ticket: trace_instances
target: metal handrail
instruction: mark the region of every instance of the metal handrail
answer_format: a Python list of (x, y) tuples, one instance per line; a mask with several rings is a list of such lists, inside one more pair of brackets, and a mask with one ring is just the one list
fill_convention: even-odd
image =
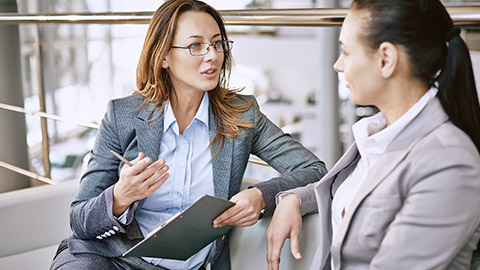
[(98, 129), (100, 124), (92, 123), (80, 122), (67, 118), (57, 115), (47, 113), (40, 111), (30, 111), (25, 109), (21, 107), (0, 103), (0, 109), (32, 115), (41, 117), (42, 118), (54, 120), (68, 123), (84, 127), (94, 129)]
[[(340, 26), (349, 9), (318, 9), (268, 9), (246, 10), (226, 10), (220, 11), (227, 25), (272, 26)], [(40, 24), (50, 23), (57, 24), (148, 24), (154, 12), (122, 12), (120, 13), (88, 13), (66, 14), (34, 14), (0, 13), (0, 24), (37, 24), (37, 39), (41, 39), (38, 28)], [(49, 147), (48, 142), (48, 130), (46, 126), (46, 119), (68, 122), (89, 128), (98, 129), (98, 125), (91, 123), (81, 123), (56, 115), (46, 113), (45, 109), (41, 106), (40, 111), (28, 111), (23, 108), (0, 103), (0, 109), (39, 116), (42, 122), (42, 153), (47, 177), (25, 170), (4, 162), (0, 161), (0, 166), (15, 172), (49, 184), (57, 183), (50, 178), (50, 166), (48, 158)], [(456, 26), (480, 28), (480, 6), (462, 6), (446, 7)], [(40, 40), (37, 40), (36, 49), (38, 70), (37, 75), (40, 105), (44, 103), (42, 78), (41, 74)], [(257, 158), (250, 158), (248, 162), (269, 166), (265, 162)]]
[[(335, 9), (316, 8), (312, 9), (268, 9), (246, 10), (226, 10), (220, 11), (227, 25), (253, 25), (288, 26), (340, 26), (347, 13), (348, 9)], [(154, 12), (118, 12), (116, 13), (83, 13), (61, 14), (32, 14), (10, 13), (0, 13), (0, 24), (10, 24), (33, 23), (39, 24), (46, 23), (87, 24), (148, 24)], [(480, 27), (480, 6), (458, 6), (446, 7), (456, 26), (475, 27)]]
[(0, 161), (0, 167), (2, 167), (9, 170), (28, 177), (34, 179), (38, 180), (47, 184), (53, 185), (58, 183), (55, 181), (49, 178), (43, 176), (15, 166), (2, 161)]

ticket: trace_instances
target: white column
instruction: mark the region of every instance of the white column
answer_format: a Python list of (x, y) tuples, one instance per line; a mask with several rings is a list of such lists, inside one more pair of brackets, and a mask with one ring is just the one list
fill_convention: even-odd
[[(24, 101), (21, 80), (20, 51), (20, 47), (18, 25), (0, 25), (0, 103), (23, 107)], [(26, 142), (26, 133), (25, 116), (20, 113), (8, 111), (0, 109), (0, 160), (24, 169), (28, 169), (28, 148)], [(0, 192), (5, 192), (30, 186), (29, 178), (0, 167)], [(15, 0), (0, 0), (0, 12), (4, 13), (9, 12), (17, 12), (17, 5)]]
[[(318, 134), (318, 147), (317, 154), (321, 160), (326, 162), (327, 168), (331, 168), (341, 155), (341, 144), (339, 134), (339, 117), (338, 78), (337, 72), (332, 69), (338, 55), (338, 39), (339, 27), (318, 27), (316, 35), (317, 41), (317, 49), (319, 52), (318, 65), (319, 69), (317, 90), (315, 94), (317, 112), (318, 125), (315, 125), (315, 133)], [(315, 5), (319, 8), (336, 8), (338, 0), (317, 0)]]

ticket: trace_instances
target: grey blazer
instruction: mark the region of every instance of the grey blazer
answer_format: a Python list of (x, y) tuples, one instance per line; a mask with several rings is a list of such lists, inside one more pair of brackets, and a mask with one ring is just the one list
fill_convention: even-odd
[[(135, 219), (135, 215), (145, 200), (136, 201), (129, 212), (126, 226), (122, 226), (112, 214), (113, 186), (118, 180), (120, 171), (123, 165), (109, 152), (111, 148), (129, 160), (134, 159), (141, 150), (154, 161), (158, 159), (163, 131), (163, 117), (148, 121), (151, 112), (155, 107), (152, 103), (145, 109), (139, 109), (145, 98), (137, 94), (109, 102), (107, 111), (102, 121), (86, 172), (82, 177), (79, 189), (71, 206), (70, 218), (73, 235), (67, 241), (71, 253), (94, 253), (106, 256), (118, 256), (144, 238)], [(251, 152), (261, 158), (283, 175), (255, 185), (262, 191), (266, 205), (265, 215), (272, 215), (275, 206), (274, 197), (280, 191), (304, 185), (319, 180), (326, 172), (325, 166), (316, 156), (285, 134), (264, 115), (253, 106), (242, 115), (246, 120), (254, 124), (254, 128), (249, 129), (245, 136), (240, 136), (235, 139), (227, 139), (221, 150), (212, 160), (214, 188), (215, 196), (228, 199), (239, 192), (244, 172)], [(216, 240), (208, 259), (215, 269), (229, 269), (229, 252), (226, 237)], [(209, 107), (209, 131), (211, 140), (216, 133), (215, 116)], [(252, 96), (239, 96), (234, 102), (243, 102), (254, 99)], [(211, 148), (212, 155), (217, 152), (219, 144), (215, 143)], [(104, 235), (101, 240), (95, 237)]]
[(333, 258), (335, 269), (468, 269), (472, 255), (480, 236), (480, 156), (469, 137), (449, 121), (439, 102), (435, 97), (423, 110), (389, 146), (386, 154), (379, 159), (356, 194), (333, 243), (331, 228), (331, 201), (338, 187), (355, 167), (359, 156), (356, 144), (352, 145), (324, 178), (318, 182), (292, 191), (301, 197), (301, 213), (318, 212), (323, 222), (318, 229), (324, 237), (321, 245), (317, 250), (311, 269), (320, 269), (324, 266), (329, 267), (329, 254)]

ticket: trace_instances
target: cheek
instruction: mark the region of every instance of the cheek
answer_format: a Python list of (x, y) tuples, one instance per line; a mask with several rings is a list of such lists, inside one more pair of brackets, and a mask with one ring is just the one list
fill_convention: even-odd
[(224, 58), (225, 60), (224, 54), (219, 54), (218, 58), (217, 56), (217, 62), (220, 64), (218, 65), (223, 65), (224, 63)]
[(344, 61), (343, 64), (343, 71), (347, 80), (354, 78), (355, 72), (355, 68), (350, 61)]

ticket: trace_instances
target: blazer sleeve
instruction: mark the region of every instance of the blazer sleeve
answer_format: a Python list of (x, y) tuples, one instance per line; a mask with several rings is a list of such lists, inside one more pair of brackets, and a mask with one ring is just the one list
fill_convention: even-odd
[(281, 199), (287, 195), (291, 194), (295, 194), (299, 197), (300, 201), (300, 211), (302, 216), (309, 214), (318, 213), (318, 206), (316, 197), (315, 192), (315, 187), (316, 183), (311, 183), (306, 186), (295, 188), (291, 190), (283, 191), (277, 194), (276, 199), (276, 204), (280, 203)]
[[(106, 237), (105, 232), (111, 232), (120, 233), (125, 232), (125, 227), (113, 216), (113, 186), (118, 180), (118, 173), (120, 162), (109, 153), (110, 149), (122, 154), (115, 119), (115, 105), (113, 101), (109, 101), (107, 111), (100, 126), (85, 174), (81, 178), (79, 189), (71, 205), (70, 216), (70, 223), (74, 236), (81, 239), (91, 239), (103, 235)], [(127, 217), (127, 224), (133, 220), (131, 211), (129, 211), (129, 217)]]
[(461, 269), (470, 264), (470, 258), (463, 258), (466, 265), (450, 265), (452, 259), (464, 248), (470, 245), (475, 245), (478, 240), (478, 231), (476, 240), (471, 238), (480, 223), (480, 173), (478, 153), (471, 149), (463, 149), (459, 147), (447, 147), (423, 152), (421, 156), (417, 158), (405, 180), (407, 185), (403, 186), (407, 192), (403, 205), (388, 228), (377, 253), (371, 262), (370, 269), (411, 269), (413, 265), (421, 269), (444, 269), (448, 268)]
[[(318, 159), (315, 155), (292, 138), (289, 134), (283, 133), (283, 131), (273, 123), (262, 113), (258, 110), (254, 109), (255, 112), (253, 120), (255, 124), (253, 144), (251, 152), (261, 158), (277, 171), (281, 173), (281, 176), (253, 185), (261, 190), (263, 195), (266, 206), (264, 214), (268, 216), (272, 214), (275, 208), (275, 198), (276, 194), (282, 191), (306, 185), (319, 180), (327, 171), (324, 163)], [(254, 107), (259, 108), (254, 98)]]

